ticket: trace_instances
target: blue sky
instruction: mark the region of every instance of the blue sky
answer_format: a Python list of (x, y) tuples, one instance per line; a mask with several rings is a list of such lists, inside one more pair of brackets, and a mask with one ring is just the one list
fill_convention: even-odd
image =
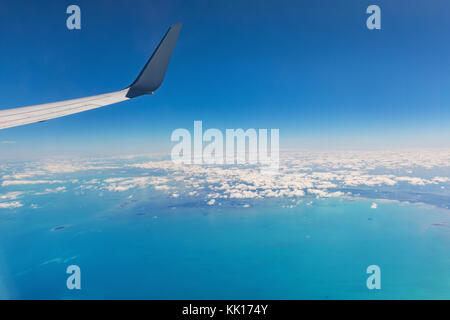
[[(170, 133), (177, 128), (193, 128), (193, 120), (202, 120), (205, 128), (279, 128), (281, 148), (369, 148), (450, 147), (450, 52), (448, 11), (450, 7), (447, 1), (330, 1), (134, 1), (36, 1), (0, 1), (0, 108), (4, 109), (86, 96), (122, 89), (132, 82), (169, 26), (177, 21), (184, 24), (165, 82), (155, 95), (143, 97), (104, 108), (46, 122), (0, 131), (0, 156), (24, 158), (63, 154), (75, 155), (170, 151)], [(80, 5), (82, 14), (82, 30), (72, 32), (66, 28), (66, 7), (72, 4)], [(371, 4), (380, 5), (382, 12), (382, 30), (369, 31), (366, 27), (366, 7)]]

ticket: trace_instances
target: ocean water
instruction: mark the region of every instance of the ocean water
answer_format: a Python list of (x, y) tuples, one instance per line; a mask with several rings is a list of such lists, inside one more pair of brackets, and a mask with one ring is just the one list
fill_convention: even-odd
[[(448, 210), (424, 206), (403, 204), (396, 202), (378, 202), (378, 209), (370, 209), (372, 201), (332, 199), (303, 201), (287, 208), (284, 200), (271, 201), (267, 200), (255, 201), (251, 206), (197, 207), (192, 203), (180, 203), (170, 206), (158, 197), (146, 202), (103, 208), (94, 196), (88, 201), (84, 195), (84, 201), (68, 200), (55, 203), (44, 210), (35, 210), (20, 214), (2, 215), (0, 222), (0, 297), (26, 299), (398, 299), (450, 299), (450, 234)], [(66, 268), (73, 263), (81, 268), (81, 290), (68, 290), (66, 286)], [(381, 269), (381, 290), (368, 290), (366, 284), (368, 265), (378, 265)]]

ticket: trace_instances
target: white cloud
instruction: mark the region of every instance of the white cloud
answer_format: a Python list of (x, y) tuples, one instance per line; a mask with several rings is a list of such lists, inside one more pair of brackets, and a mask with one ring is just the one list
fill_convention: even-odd
[(22, 185), (45, 184), (59, 184), (64, 183), (64, 181), (58, 180), (6, 180), (2, 182), (2, 186)]
[(394, 178), (398, 181), (400, 181), (407, 182), (412, 185), (423, 185), (432, 183), (432, 182), (426, 179), (415, 177), (401, 176), (403, 177), (398, 177)]
[(19, 192), (15, 191), (17, 192), (9, 192), (4, 194), (0, 194), (0, 200), (14, 200), (20, 197), (25, 193), (23, 192)]
[(109, 191), (118, 191), (116, 192), (126, 191), (133, 188), (144, 188), (148, 186), (153, 185), (157, 188), (157, 187), (161, 190), (167, 190), (169, 189), (168, 185), (163, 185), (170, 180), (166, 177), (117, 177), (113, 178), (105, 179), (103, 185), (104, 188)]
[(44, 195), (48, 194), (57, 193), (66, 192), (67, 190), (65, 186), (60, 186), (62, 187), (52, 188), (46, 188), (44, 191), (40, 192), (35, 192), (34, 195)]
[(170, 187), (166, 185), (156, 185), (154, 186), (155, 190), (169, 190), (174, 188), (172, 187)]
[(10, 202), (1, 202), (0, 205), (0, 209), (10, 209), (22, 207), (24, 205), (19, 201), (14, 201)]
[[(282, 152), (279, 171), (272, 175), (262, 175), (258, 167), (242, 165), (231, 166), (221, 165), (177, 165), (169, 160), (143, 160), (137, 157), (123, 157), (112, 159), (81, 159), (70, 161), (59, 161), (55, 160), (26, 165), (21, 168), (10, 167), (1, 164), (0, 170), (3, 175), (2, 187), (29, 185), (50, 184), (72, 183), (75, 191), (81, 193), (85, 190), (118, 192), (151, 187), (158, 191), (167, 193), (172, 197), (193, 197), (204, 199), (206, 203), (222, 203), (221, 199), (244, 199), (283, 198), (295, 200), (305, 197), (350, 197), (353, 193), (357, 195), (358, 191), (350, 193), (346, 189), (382, 190), (382, 188), (394, 189), (407, 187), (412, 188), (440, 184), (439, 189), (446, 190), (445, 184), (450, 182), (450, 178), (445, 174), (450, 166), (450, 150), (440, 150), (432, 152), (428, 150), (417, 151), (338, 152)], [(89, 173), (89, 178), (74, 177), (73, 172), (99, 169), (99, 175)], [(63, 187), (34, 191), (35, 195), (68, 191)], [(432, 176), (426, 172), (430, 169), (448, 168), (441, 176)], [(18, 193), (12, 193), (7, 197), (0, 194), (0, 200), (13, 200), (23, 195)]]
[(435, 183), (443, 183), (450, 182), (450, 177), (435, 177), (431, 180)]
[(420, 177), (398, 176), (391, 173), (382, 173), (394, 169), (402, 169), (410, 166), (427, 168), (450, 165), (450, 152), (445, 153), (439, 152), (437, 156), (429, 152), (425, 153), (419, 152), (353, 152), (306, 153), (296, 152), (283, 154), (279, 172), (273, 175), (262, 175), (257, 167), (248, 166), (200, 165), (183, 165), (175, 164), (168, 160), (127, 164), (127, 166), (144, 170), (150, 173), (163, 171), (171, 179), (160, 184), (152, 182), (152, 177), (145, 177), (141, 183), (137, 184), (134, 178), (113, 178), (104, 181), (111, 183), (107, 189), (116, 191), (125, 190), (139, 186), (143, 188), (154, 183), (156, 190), (172, 190), (177, 191), (173, 197), (184, 196), (197, 196), (214, 199), (287, 198), (298, 198), (307, 196), (324, 197), (336, 197), (351, 196), (351, 193), (344, 194), (339, 188), (359, 187), (364, 186), (371, 188), (386, 186), (391, 187), (397, 186), (399, 182), (406, 183), (412, 186), (419, 186), (441, 182), (447, 182), (446, 177), (437, 177), (431, 180)]

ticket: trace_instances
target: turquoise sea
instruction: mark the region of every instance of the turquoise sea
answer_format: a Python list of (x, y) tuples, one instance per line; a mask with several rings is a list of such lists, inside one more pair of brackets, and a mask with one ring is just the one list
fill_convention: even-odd
[[(113, 197), (100, 202), (93, 196), (80, 201), (75, 197), (49, 195), (46, 209), (3, 214), (0, 218), (0, 297), (27, 299), (291, 299), (450, 299), (450, 242), (449, 211), (428, 206), (407, 204), (391, 201), (377, 201), (377, 209), (371, 209), (372, 201), (341, 199), (305, 199), (288, 208), (285, 200), (258, 200), (249, 206), (198, 207), (193, 203), (182, 202), (169, 205), (155, 194), (146, 201), (123, 203)], [(66, 267), (75, 264), (81, 268), (81, 290), (67, 290), (66, 285)], [(368, 265), (378, 265), (381, 269), (381, 290), (369, 290), (366, 286)], [(118, 204), (111, 208), (102, 207), (99, 203), (114, 203)]]

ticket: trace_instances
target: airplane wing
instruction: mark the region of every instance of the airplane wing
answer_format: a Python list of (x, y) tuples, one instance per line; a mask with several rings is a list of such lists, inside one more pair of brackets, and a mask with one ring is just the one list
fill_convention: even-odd
[(39, 105), (9, 109), (4, 110), (0, 110), (0, 130), (3, 129), (47, 120), (106, 106), (146, 94), (153, 94), (159, 87), (163, 80), (180, 32), (182, 24), (178, 23), (170, 27), (167, 32), (135, 81), (128, 88), (114, 92), (93, 96)]

